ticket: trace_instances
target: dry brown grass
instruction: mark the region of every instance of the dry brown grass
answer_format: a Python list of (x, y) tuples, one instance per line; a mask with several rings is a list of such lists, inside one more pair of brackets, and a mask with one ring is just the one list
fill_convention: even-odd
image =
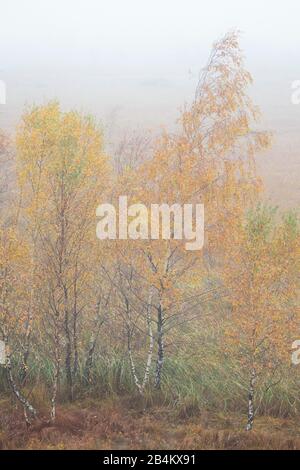
[(250, 433), (243, 431), (244, 421), (243, 417), (236, 415), (212, 414), (204, 413), (200, 416), (183, 420), (179, 420), (174, 413), (156, 406), (146, 411), (129, 409), (126, 401), (114, 401), (77, 403), (59, 408), (56, 425), (51, 425), (43, 418), (28, 429), (25, 424), (22, 413), (8, 401), (3, 400), (0, 404), (0, 449), (140, 449), (272, 449), (300, 449), (300, 429), (296, 421), (263, 417), (257, 418), (256, 429)]

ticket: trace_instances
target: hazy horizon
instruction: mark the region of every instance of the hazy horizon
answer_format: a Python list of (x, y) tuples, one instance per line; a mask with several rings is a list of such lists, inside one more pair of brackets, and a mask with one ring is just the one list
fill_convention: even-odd
[(75, 108), (95, 115), (105, 127), (114, 126), (119, 129), (157, 129), (162, 126), (173, 126), (181, 106), (192, 97), (200, 70), (205, 65), (213, 42), (229, 30), (236, 29), (241, 31), (241, 46), (245, 55), (247, 69), (251, 72), (254, 82), (250, 92), (263, 113), (261, 126), (275, 133), (273, 146), (267, 153), (259, 157), (259, 162), (272, 202), (292, 206), (300, 202), (300, 189), (297, 177), (299, 158), (295, 150), (300, 142), (297, 131), (300, 123), (300, 107), (291, 104), (291, 83), (300, 78), (300, 67), (297, 60), (300, 43), (298, 24), (299, 3), (292, 0), (286, 1), (284, 10), (270, 1), (260, 2), (256, 0), (246, 5), (234, 0), (225, 2), (213, 0), (202, 10), (200, 2), (192, 0), (186, 3), (183, 10), (181, 1), (148, 2), (128, 1), (59, 1), (14, 0), (2, 5), (2, 22), (0, 34), (0, 79), (6, 82), (8, 103), (0, 106), (0, 127), (12, 135), (25, 105), (44, 103), (52, 99), (58, 99), (64, 109)]

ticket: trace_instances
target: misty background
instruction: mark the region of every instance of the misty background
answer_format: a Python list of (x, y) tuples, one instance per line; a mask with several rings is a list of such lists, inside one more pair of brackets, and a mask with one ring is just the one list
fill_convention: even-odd
[(241, 44), (246, 60), (246, 65), (255, 80), (250, 92), (262, 112), (262, 127), (274, 133), (273, 147), (258, 157), (258, 166), (266, 182), (267, 196), (273, 204), (294, 207), (300, 203), (300, 132), (300, 105), (291, 104), (292, 82), (300, 79), (300, 30), (299, 25), (300, 5), (298, 0), (274, 1), (202, 0), (97, 0), (11, 0), (7, 2), (1, 1), (0, 53), (0, 79), (6, 83), (6, 105), (0, 105), (0, 127), (12, 136), (22, 112), (28, 105), (45, 103), (51, 99), (58, 99), (64, 110), (74, 108), (95, 115), (105, 129), (106, 143), (108, 150), (122, 134), (132, 129), (142, 133), (150, 129), (155, 132), (164, 127), (170, 129), (175, 127), (179, 109), (192, 98), (201, 68), (205, 66), (213, 42), (233, 28), (241, 31)]

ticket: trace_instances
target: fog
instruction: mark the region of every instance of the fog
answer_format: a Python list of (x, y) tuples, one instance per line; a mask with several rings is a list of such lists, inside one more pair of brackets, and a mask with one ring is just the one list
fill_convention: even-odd
[(206, 62), (212, 43), (230, 29), (241, 30), (241, 46), (245, 54), (247, 67), (253, 75), (254, 84), (250, 92), (263, 113), (262, 126), (274, 132), (274, 141), (272, 149), (259, 158), (259, 167), (267, 182), (267, 196), (275, 203), (294, 206), (300, 201), (299, 160), (300, 137), (298, 131), (300, 123), (300, 107), (291, 103), (291, 83), (300, 78), (300, 65), (299, 61), (300, 39), (299, 21), (300, 7), (298, 0), (288, 0), (284, 2), (223, 0), (155, 0), (149, 1), (139, 0), (60, 0), (12, 0), (5, 2), (1, 1), (0, 56), (0, 79), (6, 83), (7, 95), (5, 105), (0, 105), (0, 127), (12, 134), (22, 112), (27, 104), (42, 103), (54, 98), (60, 101), (64, 109), (74, 108), (95, 114), (106, 129), (107, 140), (114, 139), (116, 132), (127, 128), (154, 129), (173, 126), (181, 106), (192, 97), (199, 72)]

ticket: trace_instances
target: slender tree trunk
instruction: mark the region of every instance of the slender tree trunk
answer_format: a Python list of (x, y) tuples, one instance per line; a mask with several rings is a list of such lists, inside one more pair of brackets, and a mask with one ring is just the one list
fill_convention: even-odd
[[(21, 369), (20, 374), (23, 385), (26, 381), (28, 372), (28, 363), (30, 352), (30, 347), (34, 314), (33, 316), (34, 300), (34, 287), (31, 285), (30, 292), (29, 307), (28, 307), (25, 331), (24, 347), (24, 351), (22, 361)], [(34, 283), (34, 268), (31, 273), (31, 282)], [(34, 245), (36, 242), (34, 240)], [(35, 259), (35, 254), (34, 257)]]
[[(90, 376), (92, 365), (93, 365), (94, 353), (96, 346), (97, 341), (100, 331), (101, 326), (104, 322), (104, 318), (99, 319), (99, 315), (101, 306), (101, 295), (96, 304), (96, 310), (95, 314), (94, 323), (95, 327), (92, 330), (91, 337), (90, 335), (89, 347), (85, 364), (85, 372), (84, 374), (87, 381), (88, 382), (90, 382)], [(106, 306), (106, 308), (108, 303), (107, 301)]]
[(58, 331), (57, 329), (55, 336), (55, 370), (53, 384), (51, 403), (51, 412), (50, 414), (51, 422), (54, 422), (56, 418), (56, 407), (58, 390), (60, 374), (61, 350), (60, 352), (60, 336)]
[(72, 360), (72, 344), (70, 328), (69, 322), (68, 299), (68, 295), (66, 287), (64, 287), (64, 325), (66, 340), (66, 354), (65, 361), (66, 375), (68, 390), (68, 396), (70, 401), (73, 401), (73, 383)]
[(75, 380), (78, 372), (79, 366), (79, 362), (78, 345), (78, 341), (77, 322), (77, 312), (74, 312), (73, 323), (73, 342), (74, 354), (73, 373), (74, 380)]
[(26, 328), (24, 344), (24, 351), (22, 360), (21, 371), (21, 379), (24, 385), (25, 381), (26, 382), (28, 370), (28, 361), (30, 353), (30, 342), (32, 330), (33, 315), (32, 314), (32, 308), (30, 305), (28, 313)]
[(86, 381), (89, 383), (90, 381), (91, 367), (92, 369), (94, 353), (96, 345), (96, 339), (93, 333), (92, 333), (89, 344), (89, 348), (88, 350), (87, 357), (85, 365), (85, 373), (84, 373)]
[[(134, 361), (131, 348), (131, 337), (130, 324), (127, 325), (128, 352), (130, 362), (131, 370), (134, 380), (136, 386), (141, 395), (143, 393), (146, 385), (149, 379), (150, 371), (152, 360), (154, 344), (153, 331), (152, 333), (151, 313), (152, 290), (150, 290), (149, 299), (147, 307), (147, 327), (149, 339), (149, 347), (145, 369), (144, 375), (142, 383), (140, 381), (137, 375)], [(127, 298), (126, 300), (127, 311), (129, 315), (129, 304)]]
[(77, 288), (78, 276), (78, 262), (76, 261), (75, 273), (74, 286), (74, 303), (72, 311), (72, 317), (73, 323), (72, 321), (73, 333), (73, 344), (74, 354), (73, 371), (73, 375), (75, 381), (76, 379), (79, 367), (79, 363), (78, 342), (78, 307), (77, 309), (78, 303), (78, 292)]
[(150, 339), (150, 343), (144, 375), (142, 383), (140, 383), (140, 381), (137, 375), (131, 347), (131, 333), (129, 329), (128, 330), (127, 334), (128, 336), (128, 352), (130, 363), (132, 375), (134, 379), (135, 384), (140, 394), (143, 394), (146, 385), (149, 379), (151, 365), (153, 352), (153, 348), (154, 342), (153, 337), (151, 334)]
[(128, 326), (127, 329), (127, 340), (128, 352), (130, 363), (132, 375), (136, 386), (139, 392), (142, 394), (142, 389), (140, 384), (139, 379), (136, 373), (135, 363), (134, 362), (132, 354), (131, 345), (131, 337), (130, 326)]
[(149, 343), (149, 347), (147, 360), (144, 377), (142, 385), (142, 389), (144, 389), (149, 380), (151, 365), (152, 361), (154, 344), (154, 340), (152, 328), (151, 308), (152, 300), (152, 288), (150, 291), (148, 304), (147, 309), (147, 323), (148, 329)]
[(164, 322), (162, 305), (161, 304), (158, 306), (157, 327), (157, 333), (158, 353), (156, 366), (155, 379), (155, 388), (160, 390), (161, 386), (162, 372), (164, 360), (164, 349), (163, 330)]
[[(66, 327), (66, 340), (67, 338), (66, 351), (65, 363), (66, 371), (66, 375), (68, 390), (68, 397), (70, 401), (73, 401), (73, 383), (72, 362), (72, 354), (71, 339), (69, 334), (68, 327)], [(66, 325), (68, 320), (66, 318)]]
[(249, 385), (248, 406), (248, 420), (246, 428), (247, 431), (253, 430), (254, 416), (255, 418), (254, 403), (255, 386), (256, 380), (256, 372), (254, 368), (251, 371), (250, 381)]
[(22, 394), (19, 390), (15, 381), (13, 375), (12, 371), (11, 356), (9, 348), (7, 341), (7, 339), (4, 340), (5, 345), (6, 355), (6, 369), (8, 381), (11, 388), (15, 396), (22, 405), (23, 405), (25, 418), (27, 423), (30, 424), (30, 422), (28, 418), (27, 417), (27, 410), (34, 418), (37, 416), (37, 412), (33, 406), (30, 403)]

